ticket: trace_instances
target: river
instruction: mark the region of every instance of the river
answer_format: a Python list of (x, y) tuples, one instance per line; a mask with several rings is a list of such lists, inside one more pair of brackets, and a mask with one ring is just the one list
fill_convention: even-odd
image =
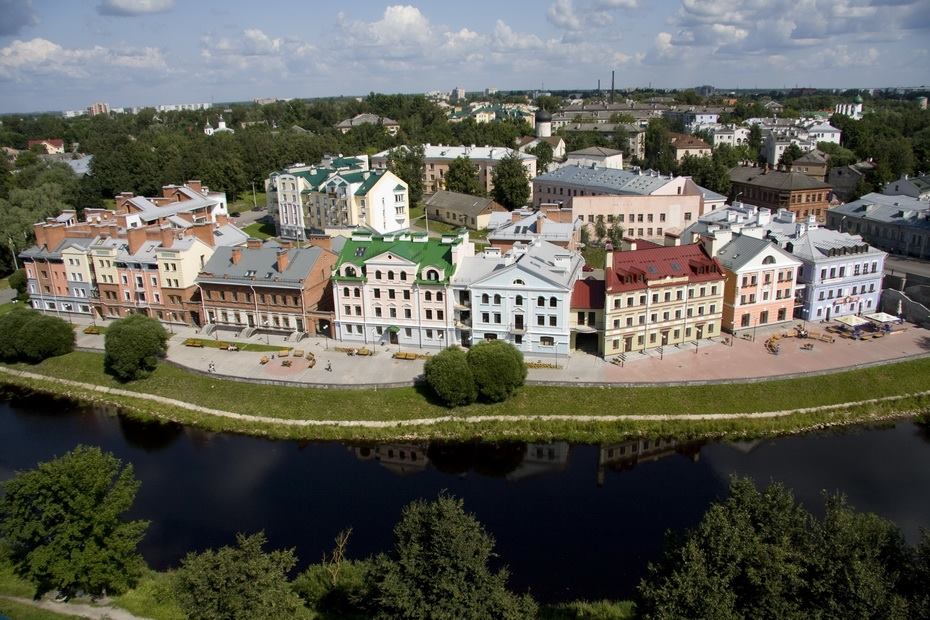
[(405, 504), (417, 498), (433, 498), (443, 490), (461, 498), (496, 538), (500, 561), (511, 569), (510, 586), (545, 601), (629, 597), (648, 563), (660, 553), (665, 530), (694, 526), (710, 503), (724, 495), (730, 474), (749, 475), (760, 483), (781, 480), (812, 510), (821, 507), (821, 491), (842, 490), (857, 509), (875, 512), (896, 522), (913, 543), (920, 527), (930, 525), (930, 434), (909, 422), (739, 443), (679, 443), (651, 440), (601, 446), (562, 444), (385, 444), (377, 445), (276, 441), (226, 434), (214, 434), (175, 425), (144, 424), (106, 411), (33, 396), (0, 403), (0, 481), (82, 444), (98, 446), (133, 464), (142, 484), (131, 516), (153, 521), (140, 549), (151, 566), (160, 570), (176, 565), (186, 552), (231, 543), (236, 532), (265, 531), (273, 547), (295, 547), (302, 565), (318, 561), (341, 529), (353, 527), (348, 554), (357, 558), (390, 549), (392, 528)]

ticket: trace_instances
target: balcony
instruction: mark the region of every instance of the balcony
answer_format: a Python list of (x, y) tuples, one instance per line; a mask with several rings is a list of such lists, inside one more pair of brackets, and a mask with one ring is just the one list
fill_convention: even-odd
[(522, 335), (526, 333), (526, 327), (524, 323), (519, 325), (515, 324), (510, 324), (510, 330), (512, 333)]
[(462, 330), (467, 331), (471, 331), (472, 327), (471, 326), (471, 318), (460, 319), (456, 320), (454, 324), (456, 328)]
[(469, 299), (458, 299), (454, 304), (454, 310), (467, 310), (471, 308), (471, 303)]

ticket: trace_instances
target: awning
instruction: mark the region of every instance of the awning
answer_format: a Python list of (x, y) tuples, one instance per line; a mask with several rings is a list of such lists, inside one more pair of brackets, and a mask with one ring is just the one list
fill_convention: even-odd
[(887, 323), (894, 323), (896, 324), (902, 322), (902, 319), (896, 316), (886, 313), (882, 312), (873, 313), (864, 315), (865, 318), (871, 321), (884, 324)]
[(399, 327), (395, 326), (392, 325), (387, 328), (388, 333), (399, 333), (400, 329)]
[(859, 328), (870, 323), (868, 320), (855, 315), (847, 315), (845, 316), (837, 317), (835, 320), (840, 323), (844, 324), (851, 328)]

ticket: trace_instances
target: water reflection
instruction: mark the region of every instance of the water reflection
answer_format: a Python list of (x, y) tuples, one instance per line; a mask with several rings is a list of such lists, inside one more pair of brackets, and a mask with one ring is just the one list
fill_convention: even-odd
[(143, 421), (124, 415), (118, 415), (118, 408), (103, 405), (94, 407), (95, 412), (106, 413), (117, 417), (122, 435), (129, 445), (142, 449), (147, 452), (156, 452), (167, 448), (183, 434), (184, 428), (181, 424), (170, 422), (155, 422)]

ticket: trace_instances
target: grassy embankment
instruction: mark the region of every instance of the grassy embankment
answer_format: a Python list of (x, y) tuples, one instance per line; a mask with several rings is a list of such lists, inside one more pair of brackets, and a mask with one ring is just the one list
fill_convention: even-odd
[(230, 214), (237, 214), (246, 211), (252, 210), (255, 204), (260, 208), (265, 207), (267, 203), (266, 195), (264, 192), (256, 191), (254, 205), (253, 202), (253, 196), (250, 190), (241, 194), (237, 200), (229, 202), (227, 206)]
[(242, 342), (219, 340), (200, 338), (187, 338), (184, 343), (192, 342), (197, 343), (204, 348), (227, 349), (230, 345), (234, 345), (242, 352), (277, 352), (285, 350), (291, 351), (292, 347)]
[(274, 237), (275, 233), (275, 229), (274, 224), (260, 221), (257, 221), (242, 228), (245, 233), (252, 237), (263, 240)]
[[(444, 417), (451, 418), (436, 424), (385, 425), (381, 428), (285, 425), (220, 417), (190, 411), (179, 407), (38, 380), (0, 375), (1, 383), (92, 401), (104, 401), (125, 407), (130, 414), (194, 425), (210, 430), (236, 432), (283, 438), (383, 440), (406, 439), (478, 439), (566, 440), (584, 442), (614, 441), (633, 436), (658, 436), (688, 439), (715, 437), (754, 437), (859, 422), (866, 422), (917, 414), (930, 407), (930, 398), (904, 396), (928, 389), (929, 358), (822, 376), (763, 382), (697, 386), (609, 388), (526, 386), (507, 402), (448, 409), (436, 403), (425, 386), (375, 390), (349, 390), (270, 386), (217, 379), (163, 364), (149, 378), (122, 385), (103, 373), (101, 353), (76, 352), (34, 365), (14, 365), (19, 369), (90, 384), (167, 397), (223, 411), (288, 420), (349, 420), (397, 421)], [(745, 413), (787, 410), (897, 396), (894, 401), (767, 418), (710, 420), (674, 420), (680, 414)], [(517, 419), (500, 421), (466, 422), (467, 418), (485, 415), (510, 417), (548, 415), (596, 416), (657, 414), (671, 417), (665, 420), (636, 420), (606, 421)]]

